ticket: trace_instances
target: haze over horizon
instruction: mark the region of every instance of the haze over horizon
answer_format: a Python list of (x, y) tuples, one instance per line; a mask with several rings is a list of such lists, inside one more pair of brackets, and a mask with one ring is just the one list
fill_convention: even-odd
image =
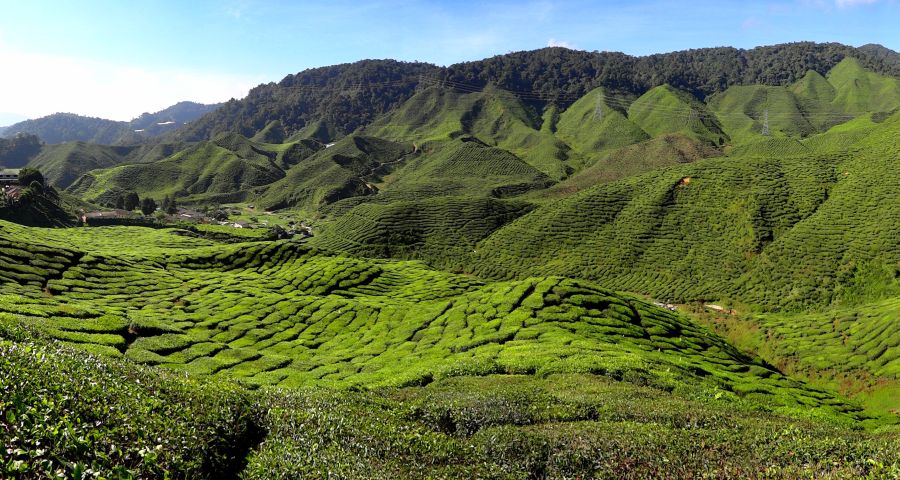
[(187, 4), (171, 1), (140, 5), (98, 0), (82, 6), (59, 1), (16, 2), (5, 7), (0, 23), (0, 61), (14, 74), (0, 78), (0, 126), (61, 111), (116, 120), (130, 120), (144, 112), (155, 112), (183, 100), (213, 103), (244, 97), (250, 88), (310, 68), (372, 58), (389, 58), (446, 65), (516, 51), (558, 46), (584, 50), (618, 51), (638, 55), (717, 46), (745, 48), (796, 41), (838, 42), (856, 46), (876, 42), (894, 50), (900, 49), (900, 35), (895, 27), (900, 19), (900, 7), (895, 0), (794, 0), (763, 2), (695, 2), (688, 10), (677, 2), (661, 0), (621, 1), (594, 3), (574, 0), (518, 2), (368, 2), (362, 5), (341, 1), (328, 6), (307, 2), (270, 2), (235, 0), (227, 2), (200, 1)]

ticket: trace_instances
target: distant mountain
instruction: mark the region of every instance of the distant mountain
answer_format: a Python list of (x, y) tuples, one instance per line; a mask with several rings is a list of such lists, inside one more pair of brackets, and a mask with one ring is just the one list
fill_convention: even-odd
[(219, 104), (207, 105), (190, 102), (181, 102), (156, 113), (145, 113), (130, 122), (116, 121), (67, 113), (57, 113), (36, 119), (23, 121), (6, 127), (0, 134), (13, 135), (20, 133), (35, 134), (48, 144), (58, 144), (73, 141), (79, 141), (106, 145), (139, 143), (149, 137), (154, 137), (174, 130), (218, 108)]
[(33, 158), (41, 152), (43, 146), (41, 141), (38, 137), (28, 134), (19, 134), (9, 138), (0, 138), (0, 167), (13, 168), (18, 168), (24, 166)]
[(811, 71), (824, 75), (846, 57), (857, 58), (862, 67), (879, 74), (900, 77), (900, 65), (895, 52), (877, 45), (856, 48), (836, 43), (798, 42), (744, 50), (728, 47), (696, 49), (639, 57), (613, 52), (588, 52), (555, 47), (512, 53), (446, 67), (389, 60), (369, 60), (307, 70), (285, 77), (281, 82), (261, 85), (251, 90), (245, 99), (228, 101), (220, 110), (178, 131), (175, 138), (190, 141), (208, 140), (223, 132), (232, 132), (251, 137), (277, 119), (288, 136), (299, 133), (328, 142), (349, 134), (404, 102), (423, 87), (438, 85), (470, 92), (493, 85), (515, 93), (540, 114), (552, 107), (563, 109), (598, 87), (614, 93), (641, 96), (657, 86), (668, 85), (700, 99), (738, 85), (782, 86), (794, 83)]
[(870, 56), (874, 59), (896, 66), (900, 65), (900, 53), (885, 47), (879, 44), (867, 44), (857, 48), (858, 50)]
[(81, 141), (104, 144), (112, 144), (124, 135), (127, 135), (129, 131), (127, 122), (122, 122), (67, 113), (56, 113), (38, 119), (28, 120), (14, 124), (6, 128), (6, 134), (10, 136), (20, 133), (36, 135), (45, 142), (53, 144), (62, 143), (69, 141)]
[(203, 104), (185, 101), (176, 104), (158, 112), (154, 113), (144, 113), (130, 122), (129, 126), (134, 132), (142, 134), (144, 136), (157, 136), (175, 129), (197, 119), (221, 106), (221, 104)]

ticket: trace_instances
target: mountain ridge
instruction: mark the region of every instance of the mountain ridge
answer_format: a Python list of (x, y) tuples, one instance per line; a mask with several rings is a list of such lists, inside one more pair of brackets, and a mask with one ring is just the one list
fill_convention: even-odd
[(116, 144), (135, 144), (172, 130), (196, 119), (218, 108), (222, 104), (203, 104), (187, 101), (182, 101), (157, 112), (151, 113), (144, 113), (128, 122), (111, 120), (95, 117), (84, 116), (72, 113), (56, 113), (35, 119), (30, 119), (5, 127), (0, 133), (10, 136), (23, 133), (36, 135), (48, 144), (58, 144), (74, 141), (111, 145)]

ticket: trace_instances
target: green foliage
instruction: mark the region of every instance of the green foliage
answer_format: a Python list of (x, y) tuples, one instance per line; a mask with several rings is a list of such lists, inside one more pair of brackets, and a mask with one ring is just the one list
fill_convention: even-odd
[(19, 170), (18, 180), (20, 185), (27, 186), (31, 186), (35, 181), (38, 185), (43, 186), (44, 180), (42, 173), (38, 170), (31, 168), (23, 168)]
[(373, 119), (395, 107), (412, 95), (419, 75), (431, 73), (436, 67), (422, 63), (387, 60), (364, 60), (359, 62), (311, 69), (286, 77), (279, 82), (264, 84), (252, 89), (244, 99), (228, 101), (211, 114), (190, 124), (177, 134), (178, 138), (191, 141), (211, 139), (223, 132), (234, 132), (250, 137), (263, 130), (274, 121), (279, 121), (289, 137), (305, 127), (313, 126), (328, 131), (323, 138), (311, 131), (309, 136), (325, 142), (350, 133), (360, 126), (370, 123)]
[(164, 143), (135, 146), (111, 146), (91, 144), (82, 142), (69, 142), (58, 145), (44, 145), (39, 154), (29, 161), (29, 165), (41, 169), (45, 174), (49, 183), (59, 188), (67, 188), (82, 175), (92, 170), (108, 168), (127, 163), (143, 163), (161, 160), (187, 147), (183, 144), (172, 144)]
[(146, 197), (141, 201), (140, 207), (141, 211), (144, 215), (151, 215), (156, 211), (157, 207), (157, 203), (152, 198)]
[[(0, 465), (8, 476), (76, 475), (89, 469), (105, 477), (219, 478), (239, 473), (244, 478), (315, 478), (330, 474), (350, 478), (445, 477), (532, 478), (668, 476), (672, 478), (735, 477), (759, 471), (771, 478), (873, 476), (887, 479), (898, 468), (895, 427), (868, 433), (860, 427), (890, 424), (827, 390), (809, 386), (740, 351), (688, 318), (584, 281), (552, 277), (485, 283), (473, 278), (430, 270), (417, 262), (383, 262), (326, 254), (292, 241), (221, 244), (167, 230), (132, 227), (37, 229), (0, 221), (0, 305), (0, 390), (11, 393), (0, 396), (0, 445), (9, 454)], [(95, 355), (64, 347), (44, 337), (59, 339)]]
[(271, 183), (284, 176), (283, 170), (272, 162), (281, 154), (274, 149), (250, 141), (237, 135), (222, 135), (214, 141), (200, 143), (182, 150), (161, 161), (150, 163), (127, 164), (103, 170), (94, 170), (80, 178), (69, 187), (69, 191), (89, 200), (103, 202), (112, 201), (120, 192), (133, 191), (142, 196), (161, 198), (169, 195), (178, 198), (191, 198), (197, 200), (222, 200), (243, 198), (251, 188)]
[[(478, 245), (476, 254), (454, 260), (460, 269), (497, 279), (552, 274), (592, 278), (616, 289), (636, 291), (674, 300), (738, 299), (768, 308), (798, 309), (835, 304), (849, 304), (896, 295), (897, 235), (892, 234), (896, 224), (893, 206), (898, 203), (896, 143), (900, 117), (896, 114), (847, 143), (848, 137), (840, 131), (808, 139), (801, 144), (807, 153), (796, 155), (741, 155), (677, 166), (598, 186), (541, 206), (497, 231)], [(805, 146), (818, 144), (821, 154)], [(836, 134), (838, 142), (826, 141)]]
[(0, 474), (5, 478), (84, 478), (90, 474), (110, 478), (223, 478), (239, 470), (247, 452), (258, 441), (259, 429), (254, 422), (247, 394), (230, 384), (192, 381), (179, 375), (150, 370), (122, 362), (90, 355), (52, 343), (0, 339), (0, 443), (4, 453), (0, 460)]
[(122, 207), (123, 208), (128, 211), (132, 211), (137, 207), (142, 205), (141, 200), (136, 192), (128, 192), (123, 196)]

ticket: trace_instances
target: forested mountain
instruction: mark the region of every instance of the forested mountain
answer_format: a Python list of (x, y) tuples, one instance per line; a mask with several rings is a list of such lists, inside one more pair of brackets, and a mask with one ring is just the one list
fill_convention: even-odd
[[(53, 189), (30, 183), (28, 194), (2, 196), (0, 249), (0, 391), (16, 391), (15, 401), (0, 404), (0, 436), (13, 454), (57, 476), (92, 451), (91, 469), (106, 476), (134, 457), (132, 476), (222, 478), (240, 471), (242, 478), (417, 478), (895, 478), (900, 468), (900, 207), (900, 68), (897, 53), (880, 46), (798, 43), (751, 49), (710, 48), (641, 57), (549, 47), (445, 67), (380, 59), (313, 69), (261, 86), (197, 120), (140, 145), (48, 144), (28, 133), (0, 140), (0, 164), (40, 168)], [(63, 229), (23, 227), (15, 216), (39, 191), (59, 211), (60, 199), (77, 198), (85, 211), (139, 196), (145, 215), (87, 218), (153, 225)], [(165, 215), (152, 206), (165, 200), (210, 215)], [(134, 120), (151, 129), (167, 116), (146, 115)], [(23, 463), (0, 463), (0, 470), (16, 478)], [(166, 115), (195, 114), (196, 105), (180, 104)], [(61, 437), (34, 417), (72, 433)]]
[(41, 151), (42, 147), (42, 142), (37, 136), (28, 134), (19, 134), (9, 138), (0, 138), (0, 167), (17, 168), (25, 165)]
[(227, 101), (217, 112), (178, 131), (175, 138), (192, 141), (209, 139), (220, 133), (228, 131), (251, 137), (275, 120), (280, 121), (290, 135), (304, 128), (312, 137), (325, 141), (347, 134), (400, 104), (414, 93), (421, 76), (435, 74), (439, 69), (431, 64), (401, 62), (390, 60), (366, 60), (358, 62), (306, 70), (294, 75), (289, 75), (277, 83), (264, 84), (252, 89), (245, 99)]
[(58, 113), (36, 119), (23, 121), (6, 127), (4, 133), (10, 136), (20, 133), (36, 135), (43, 141), (49, 144), (57, 144), (73, 141), (79, 141), (106, 145), (139, 143), (145, 138), (158, 136), (163, 133), (172, 131), (185, 124), (194, 120), (215, 109), (220, 105), (205, 105), (192, 102), (181, 102), (156, 113), (145, 113), (130, 122), (116, 121), (67, 113)]
[(835, 43), (799, 42), (744, 50), (727, 47), (697, 49), (639, 57), (613, 52), (588, 52), (556, 47), (512, 53), (446, 67), (386, 60), (371, 60), (307, 70), (284, 78), (281, 82), (261, 85), (251, 90), (245, 99), (228, 101), (220, 111), (178, 132), (178, 139), (195, 141), (211, 138), (225, 130), (251, 137), (273, 120), (279, 120), (289, 135), (303, 131), (327, 142), (348, 134), (411, 97), (418, 87), (433, 85), (454, 86), (463, 91), (479, 90), (490, 84), (512, 92), (542, 112), (549, 105), (564, 108), (599, 86), (613, 92), (641, 95), (653, 88), (666, 84), (702, 99), (734, 85), (788, 85), (801, 78), (809, 71), (825, 74), (847, 56), (854, 56), (869, 71), (900, 77), (900, 65), (896, 61), (896, 52), (871, 44), (859, 49)]
[(38, 136), (43, 141), (50, 144), (63, 143), (69, 141), (82, 141), (103, 144), (113, 144), (121, 138), (130, 134), (127, 122), (116, 121), (99, 118), (83, 116), (71, 113), (56, 113), (36, 119), (27, 120), (11, 125), (6, 129), (7, 135), (14, 135), (20, 133), (26, 133)]

